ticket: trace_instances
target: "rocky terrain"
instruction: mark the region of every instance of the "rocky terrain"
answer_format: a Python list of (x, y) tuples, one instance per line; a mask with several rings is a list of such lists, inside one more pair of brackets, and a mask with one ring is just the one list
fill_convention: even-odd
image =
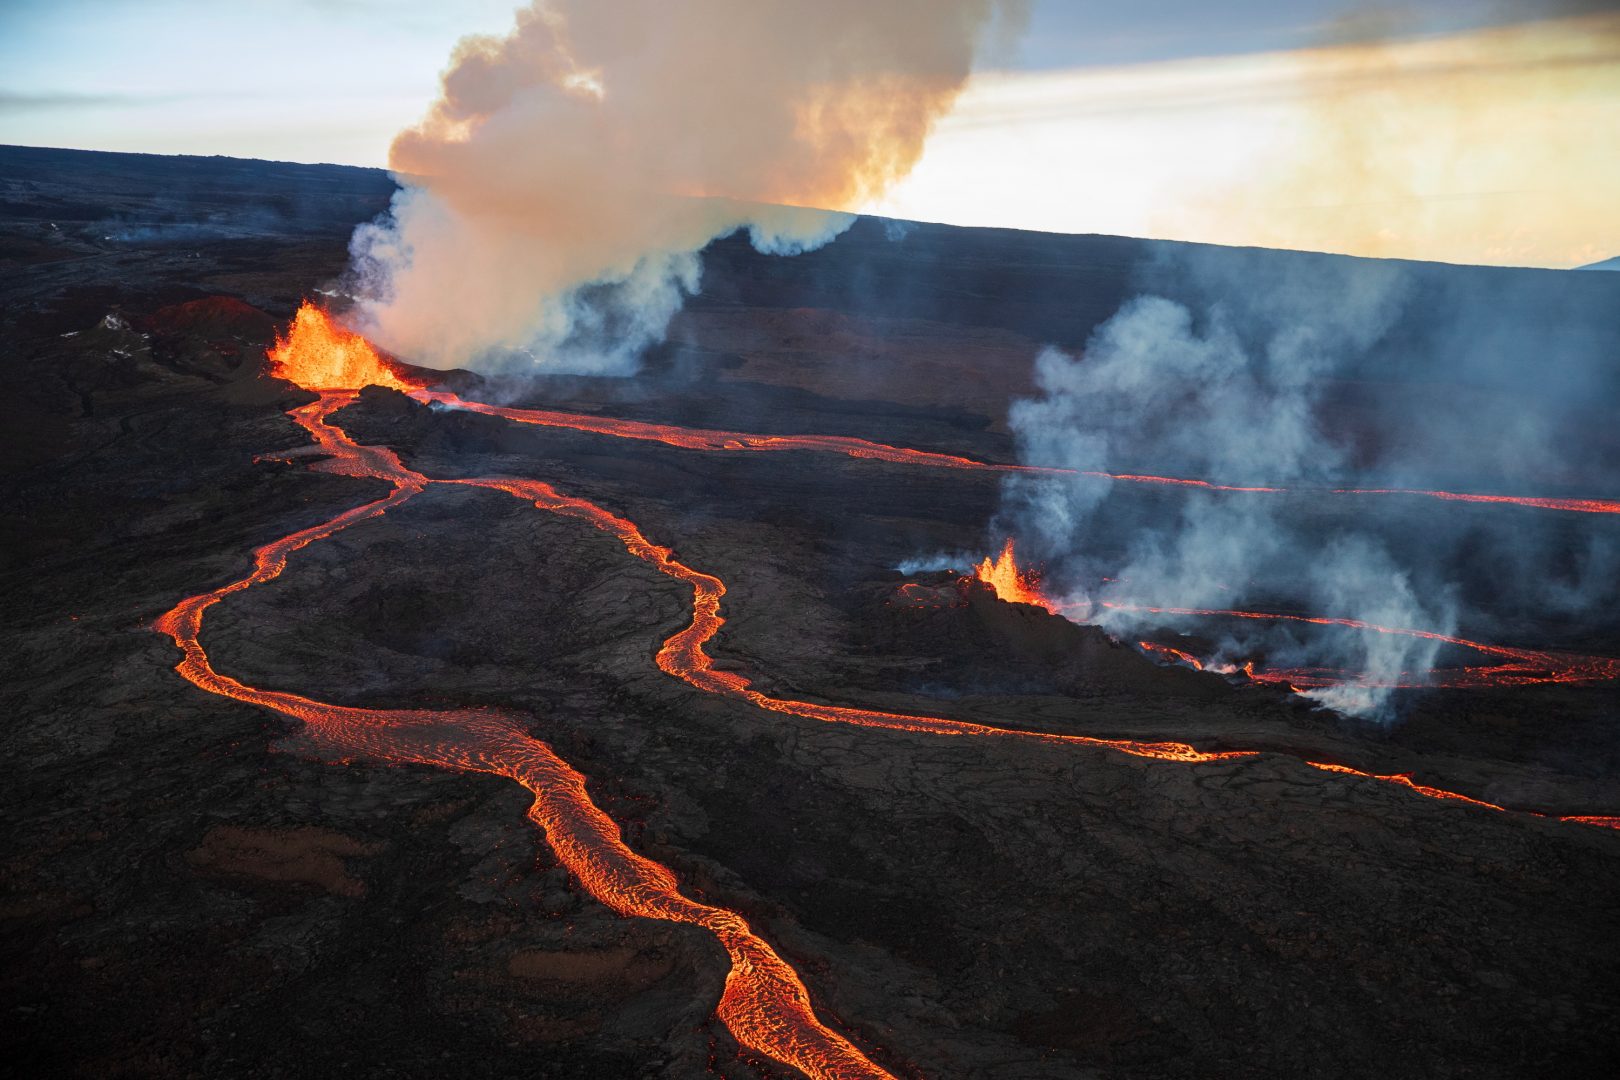
[[(1543, 814), (1620, 813), (1620, 693), (1608, 686), (1416, 694), (1388, 732), (1312, 710), (1286, 692), (1159, 665), (1097, 631), (938, 576), (906, 579), (893, 568), (920, 551), (983, 550), (999, 478), (808, 453), (730, 454), (685, 450), (436, 409), (374, 387), (333, 421), (431, 477), (528, 476), (610, 508), (728, 587), (715, 658), (770, 694), (1030, 729), (1266, 751), (1253, 758), (1189, 766), (1075, 746), (867, 730), (774, 713), (693, 689), (655, 667), (654, 653), (690, 616), (691, 593), (595, 529), (490, 491), (434, 486), (402, 508), (296, 553), (283, 577), (221, 603), (203, 629), (216, 668), (249, 683), (347, 705), (511, 709), (579, 772), (632, 847), (674, 870), (688, 894), (742, 912), (805, 979), (822, 1018), (899, 1077), (1606, 1077), (1620, 1049), (1620, 832), (1425, 798), (1397, 786), (1325, 773), (1299, 759), (1340, 762)], [(349, 227), (385, 208), (391, 182), (365, 170), (0, 149), (0, 365), (5, 413), (5, 846), (0, 863), (6, 1058), (37, 1076), (789, 1076), (740, 1048), (713, 1015), (728, 964), (707, 932), (613, 913), (583, 894), (527, 819), (528, 794), (497, 778), (312, 757), (278, 715), (201, 692), (173, 672), (179, 653), (150, 624), (181, 598), (242, 576), (254, 547), (385, 494), (383, 484), (312, 471), (288, 409), (313, 397), (268, 375), (262, 353), (300, 299), (340, 274)], [(821, 253), (783, 261), (723, 240), (708, 253), (704, 288), (639, 377), (458, 385), (539, 405), (741, 430), (832, 433), (1010, 461), (1005, 403), (1029, 387), (1029, 355), (1047, 340), (1073, 347), (1126, 296), (1145, 242), (917, 227), (899, 239), (867, 222)], [(1548, 623), (1524, 641), (1620, 652), (1620, 632)], [(1176, 492), (1141, 490), (1124, 512), (1147, 515)], [(1596, 419), (1591, 483), (1612, 477)], [(907, 579), (940, 590), (941, 603), (915, 603)], [(1343, 394), (1376, 400), (1390, 385), (1371, 379)]]

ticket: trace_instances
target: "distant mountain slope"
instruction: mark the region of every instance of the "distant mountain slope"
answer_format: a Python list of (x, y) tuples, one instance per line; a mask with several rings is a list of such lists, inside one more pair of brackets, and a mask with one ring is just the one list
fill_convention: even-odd
[(204, 237), (305, 234), (327, 232), (347, 233), (355, 224), (385, 211), (397, 186), (385, 170), (218, 157), (174, 156), (13, 146), (0, 146), (0, 219), (49, 223), (55, 227), (126, 242), (191, 242)]
[(1579, 267), (1576, 269), (1589, 270), (1597, 270), (1620, 271), (1620, 256), (1616, 256)]
[[(1280, 290), (1306, 291), (1312, 282), (1343, 279), (1354, 267), (1374, 275), (1398, 269), (1407, 280), (1401, 313), (1386, 335), (1334, 373), (1332, 423), (1370, 440), (1446, 440), (1456, 434), (1438, 419), (1468, 413), (1470, 425), (1505, 424), (1538, 408), (1611, 407), (1620, 399), (1620, 372), (1590, 359), (1620, 354), (1620, 277), (1551, 270), (1383, 261), (1320, 253), (862, 219), (831, 244), (792, 258), (760, 254), (741, 233), (712, 242), (703, 253), (702, 282), (645, 368), (704, 372), (723, 382), (907, 407), (965, 409), (995, 429), (1013, 400), (1032, 392), (1033, 359), (1045, 344), (1076, 351), (1133, 296), (1150, 292), (1206, 316), (1211, 304), (1201, 282), (1225, 282), (1227, 305)], [(185, 287), (185, 299), (230, 294), (283, 319), (297, 302), (342, 273), (351, 228), (385, 211), (397, 186), (386, 170), (212, 157), (183, 157), (0, 146), (0, 269), (22, 271), (0, 276), (0, 309), (25, 310), (63, 287), (131, 290)], [(1620, 460), (1620, 440), (1592, 434), (1593, 462)], [(689, 423), (747, 428), (747, 408), (739, 415), (687, 415)], [(1455, 408), (1456, 387), (1492, 396), (1493, 405)], [(267, 276), (264, 266), (298, 261), (302, 272)]]

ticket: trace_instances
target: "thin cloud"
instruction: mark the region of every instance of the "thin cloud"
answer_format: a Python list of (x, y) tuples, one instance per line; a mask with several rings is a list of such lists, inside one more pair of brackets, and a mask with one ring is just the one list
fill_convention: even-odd
[(14, 114), (85, 109), (149, 106), (206, 98), (216, 100), (222, 97), (239, 95), (86, 93), (78, 92), (31, 92), (0, 89), (0, 114)]
[(115, 94), (89, 94), (68, 92), (50, 93), (36, 93), (0, 90), (0, 112), (20, 112), (65, 109), (127, 104), (131, 101), (130, 96)]

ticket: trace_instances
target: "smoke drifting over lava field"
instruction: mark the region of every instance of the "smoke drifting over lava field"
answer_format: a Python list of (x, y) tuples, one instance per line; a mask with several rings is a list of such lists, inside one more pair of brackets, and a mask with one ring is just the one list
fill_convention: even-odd
[(7, 631), (4, 949), (7, 1059), (43, 1076), (1001, 1077), (1601, 1077), (1620, 1053), (1620, 597), (1619, 278), (856, 220), (823, 246), (792, 258), (760, 253), (744, 228), (702, 246), (663, 338), (620, 375), (420, 367), (359, 337), (348, 239), (396, 198), (386, 173), (358, 169), (0, 148)]

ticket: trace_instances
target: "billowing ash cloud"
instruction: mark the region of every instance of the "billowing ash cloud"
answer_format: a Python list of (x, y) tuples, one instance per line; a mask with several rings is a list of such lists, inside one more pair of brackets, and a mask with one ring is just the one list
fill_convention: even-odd
[(698, 285), (697, 251), (715, 237), (747, 226), (761, 251), (789, 254), (827, 241), (853, 219), (804, 208), (855, 208), (910, 171), (934, 122), (953, 104), (986, 37), (1012, 31), (1020, 0), (835, 0), (787, 4), (724, 0), (535, 0), (506, 37), (468, 37), (459, 44), (443, 77), (441, 96), (422, 123), (396, 137), (390, 164), (408, 186), (396, 197), (390, 218), (359, 230), (352, 243), (362, 323), (373, 338), (412, 361), (439, 366), (544, 366), (551, 370), (624, 371)]
[[(1037, 360), (1038, 397), (1016, 403), (1009, 417), (1024, 463), (1099, 472), (1168, 474), (1228, 484), (1323, 485), (1344, 474), (1353, 449), (1321, 427), (1321, 397), (1333, 378), (1356, 368), (1396, 325), (1413, 291), (1407, 270), (1397, 264), (1322, 258), (1302, 267), (1296, 257), (1189, 249), (1162, 258), (1145, 276), (1179, 298), (1149, 292), (1132, 299), (1094, 333), (1080, 360), (1050, 349)], [(1426, 579), (1421, 589), (1385, 535), (1342, 519), (1326, 523), (1279, 496), (1169, 490), (1150, 517), (1107, 501), (1117, 483), (1104, 478), (1015, 477), (1006, 482), (1001, 524), (1021, 538), (1028, 554), (1047, 561), (1074, 617), (1094, 621), (1120, 636), (1178, 621), (1176, 616), (1144, 612), (1143, 607), (1245, 609), (1284, 599), (1305, 610), (1387, 626), (1450, 633), (1455, 626), (1454, 594)], [(1364, 682), (1312, 693), (1324, 704), (1354, 715), (1382, 716), (1389, 691), (1372, 685), (1431, 669), (1438, 649), (1433, 640), (1255, 621), (1242, 623), (1220, 647), (1234, 661), (1263, 651), (1275, 666), (1344, 668), (1367, 673)], [(1185, 628), (1208, 634), (1210, 622), (1186, 618)]]

